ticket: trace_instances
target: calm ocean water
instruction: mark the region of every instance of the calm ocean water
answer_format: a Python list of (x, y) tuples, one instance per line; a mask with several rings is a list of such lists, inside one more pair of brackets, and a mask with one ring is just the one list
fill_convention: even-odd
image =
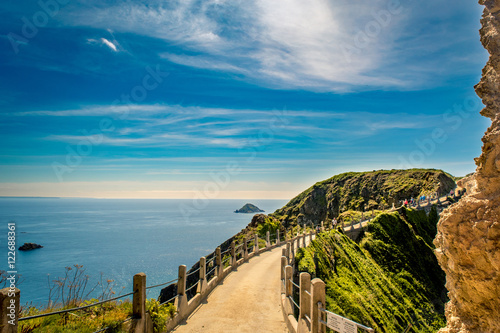
[[(22, 276), (20, 286), (22, 303), (31, 302), (37, 305), (45, 305), (48, 298), (48, 278), (64, 277), (66, 266), (83, 265), (91, 280), (97, 282), (102, 272), (104, 279), (115, 279), (117, 293), (128, 293), (132, 288), (132, 276), (141, 271), (147, 273), (147, 285), (162, 283), (176, 278), (178, 266), (184, 264), (190, 267), (202, 256), (209, 254), (221, 243), (244, 228), (251, 220), (253, 214), (237, 214), (232, 212), (245, 204), (248, 200), (210, 200), (207, 205), (187, 218), (183, 215), (181, 207), (193, 207), (193, 200), (146, 200), (124, 199), (54, 199), (2, 198), (0, 202), (0, 220), (3, 224), (4, 236), (0, 240), (1, 247), (6, 250), (7, 236), (7, 223), (14, 220), (17, 230), (17, 247), (26, 242), (40, 243), (44, 248), (26, 252), (17, 251), (16, 268)], [(250, 202), (269, 213), (286, 204), (286, 200), (251, 200)], [(7, 270), (7, 251), (5, 250), (0, 269)], [(151, 290), (147, 297), (157, 297), (160, 288)]]

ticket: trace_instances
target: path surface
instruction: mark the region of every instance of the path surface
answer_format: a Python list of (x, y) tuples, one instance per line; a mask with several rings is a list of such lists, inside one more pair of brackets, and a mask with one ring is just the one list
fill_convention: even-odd
[(172, 331), (179, 333), (223, 333), (227, 332), (236, 333), (270, 333), (284, 333), (288, 331), (284, 322), (280, 304), (281, 298), (280, 292), (281, 288), (280, 262), (282, 253), (281, 246), (270, 251), (263, 252), (259, 256), (251, 258), (248, 262), (238, 267), (236, 271), (231, 272), (226, 278), (188, 318)]

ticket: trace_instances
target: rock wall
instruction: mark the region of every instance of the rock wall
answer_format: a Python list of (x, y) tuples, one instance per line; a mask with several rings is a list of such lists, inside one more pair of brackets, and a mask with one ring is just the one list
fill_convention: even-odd
[(438, 259), (446, 275), (450, 301), (446, 306), (447, 327), (441, 330), (442, 333), (469, 332), (500, 332), (500, 148), (500, 0), (479, 0), (480, 4), (485, 6), (480, 33), (482, 45), (490, 52), (490, 58), (483, 70), (482, 80), (476, 85), (476, 91), (486, 107), (481, 111), (482, 115), (491, 119), (492, 123), (482, 140), (483, 144), (481, 156), (476, 159), (477, 168), (474, 175), (459, 182), (459, 186), (467, 188), (469, 195), (442, 213), (438, 228), (438, 234), (434, 242)]

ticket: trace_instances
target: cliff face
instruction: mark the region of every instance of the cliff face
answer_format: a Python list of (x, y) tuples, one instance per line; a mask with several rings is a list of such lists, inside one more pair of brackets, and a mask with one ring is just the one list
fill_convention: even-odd
[(317, 222), (336, 217), (342, 212), (348, 210), (364, 210), (390, 208), (394, 202), (436, 192), (443, 196), (455, 187), (455, 181), (443, 171), (430, 169), (412, 169), (410, 170), (384, 170), (369, 172), (351, 172), (338, 175), (314, 185), (294, 198), (286, 205), (271, 215), (280, 219), (285, 226), (292, 224), (310, 221)]
[(491, 119), (492, 124), (483, 137), (482, 155), (476, 159), (477, 169), (474, 175), (458, 183), (467, 188), (469, 195), (442, 213), (438, 228), (438, 234), (434, 242), (438, 259), (446, 275), (450, 301), (446, 307), (447, 327), (439, 332), (500, 332), (500, 149), (500, 0), (482, 0), (478, 2), (485, 6), (480, 33), (483, 46), (490, 52), (490, 58), (483, 70), (483, 76), (480, 83), (476, 85), (476, 91), (486, 107), (481, 111), (482, 115)]
[(307, 248), (299, 248), (295, 257), (297, 270), (309, 272), (312, 276), (321, 278), (327, 284), (326, 293), (327, 309), (373, 328), (378, 332), (404, 332), (410, 322), (414, 324), (410, 332), (435, 332), (445, 325), (443, 302), (445, 277), (433, 253), (432, 240), (435, 236), (438, 216), (435, 210), (428, 216), (422, 211), (407, 210), (403, 208), (397, 212), (381, 214), (369, 223), (367, 229), (356, 243), (339, 231), (322, 232)]

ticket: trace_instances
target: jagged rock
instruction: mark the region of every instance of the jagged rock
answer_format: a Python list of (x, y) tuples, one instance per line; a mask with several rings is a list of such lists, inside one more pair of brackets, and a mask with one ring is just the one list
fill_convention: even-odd
[(483, 77), (476, 87), (476, 91), (486, 107), (481, 111), (482, 115), (491, 119), (492, 124), (483, 137), (482, 155), (476, 159), (477, 168), (475, 174), (460, 181), (458, 185), (466, 189), (469, 195), (443, 212), (438, 227), (438, 234), (435, 240), (437, 258), (446, 275), (450, 301), (446, 306), (447, 327), (439, 331), (443, 333), (490, 332), (500, 332), (500, 155), (500, 30), (500, 0), (479, 0), (480, 4), (485, 5), (480, 31), (482, 44), (490, 52), (490, 58), (483, 70)]
[(17, 249), (21, 250), (19, 251), (27, 251), (36, 249), (41, 248), (43, 248), (43, 246), (38, 244), (32, 243), (25, 243)]

